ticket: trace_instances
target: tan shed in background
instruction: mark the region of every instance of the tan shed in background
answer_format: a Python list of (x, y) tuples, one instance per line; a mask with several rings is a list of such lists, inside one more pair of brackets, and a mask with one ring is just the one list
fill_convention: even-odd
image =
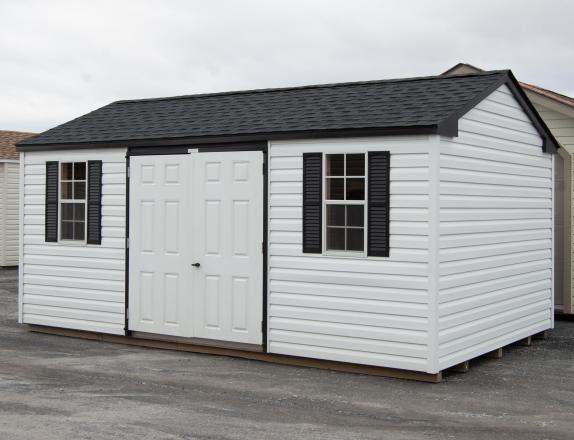
[(19, 166), (18, 162), (0, 161), (0, 266), (14, 266), (18, 265), (18, 251), (19, 205)]
[(13, 266), (18, 266), (19, 247), (19, 155), (16, 151), (15, 146), (16, 143), (33, 135), (34, 134), (11, 131), (0, 131), (0, 267)]
[[(574, 235), (573, 222), (574, 210), (573, 174), (574, 146), (574, 99), (537, 86), (521, 82), (520, 84), (550, 130), (562, 147), (555, 156), (555, 221), (555, 274), (554, 278), (555, 296), (555, 313), (574, 314)], [(475, 73), (483, 70), (479, 68), (466, 63), (460, 63), (446, 71), (443, 75), (451, 75)]]

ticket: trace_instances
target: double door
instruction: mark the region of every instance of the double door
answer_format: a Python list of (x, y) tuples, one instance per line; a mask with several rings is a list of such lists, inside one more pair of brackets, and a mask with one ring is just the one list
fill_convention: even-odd
[(182, 337), (209, 339), (258, 345), (262, 343), (263, 277), (263, 173), (263, 153), (259, 151), (134, 156), (130, 159), (129, 235), (129, 330)]

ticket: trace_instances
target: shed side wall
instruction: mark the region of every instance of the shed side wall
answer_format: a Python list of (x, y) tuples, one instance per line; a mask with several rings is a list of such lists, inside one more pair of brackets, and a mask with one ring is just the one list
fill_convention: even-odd
[[(125, 216), (126, 186), (125, 149), (56, 152), (29, 152), (24, 155), (23, 246), (22, 321), (26, 323), (116, 334), (124, 334)], [(102, 211), (102, 245), (80, 245), (44, 242), (45, 162), (51, 160), (80, 161), (103, 160)]]
[[(431, 137), (404, 136), (400, 138), (376, 138), (272, 142), (269, 151), (269, 225), (268, 348), (273, 353), (431, 372), (429, 356), (429, 287), (428, 272), (429, 250), (429, 152)], [(303, 152), (352, 153), (385, 150), (391, 152), (390, 199), (390, 258), (351, 258), (302, 253), (302, 156)]]
[(438, 347), (439, 368), (443, 369), (552, 327), (552, 218), (553, 188), (552, 157), (541, 150), (541, 138), (506, 86), (502, 86), (463, 117), (459, 122), (459, 136), (453, 139), (442, 138), (440, 149), (440, 263)]

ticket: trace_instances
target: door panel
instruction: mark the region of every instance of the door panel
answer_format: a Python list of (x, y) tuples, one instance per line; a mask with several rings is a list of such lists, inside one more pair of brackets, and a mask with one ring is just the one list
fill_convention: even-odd
[(191, 258), (191, 234), (189, 228), (189, 194), (190, 190), (189, 173), (189, 156), (185, 155), (164, 156), (136, 156), (131, 158), (130, 195), (130, 233), (129, 326), (130, 330), (185, 337), (192, 337), (192, 294), (191, 271), (189, 265)]
[(137, 156), (131, 158), (130, 202), (129, 330), (176, 336), (199, 338), (260, 345), (262, 341), (263, 279), (263, 193), (263, 152), (224, 152), (220, 153), (193, 153), (189, 155)]
[(263, 230), (263, 153), (257, 151), (245, 152), (199, 153), (193, 154), (194, 186), (194, 229), (197, 235), (193, 254), (195, 261), (202, 264), (194, 270), (194, 333), (196, 337), (245, 343), (262, 344), (261, 328), (263, 300), (262, 270), (263, 260), (262, 250)]

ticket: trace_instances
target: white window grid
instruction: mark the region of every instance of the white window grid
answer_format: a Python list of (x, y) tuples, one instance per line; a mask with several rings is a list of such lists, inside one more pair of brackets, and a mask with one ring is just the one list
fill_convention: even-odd
[[(367, 220), (368, 202), (368, 170), (367, 153), (341, 153), (337, 152), (331, 153), (323, 153), (322, 176), (322, 194), (323, 199), (322, 208), (322, 232), (323, 254), (328, 255), (342, 256), (367, 257), (367, 244), (368, 230)], [(363, 206), (364, 210), (363, 234), (363, 251), (331, 250), (327, 248), (327, 205), (352, 205)], [(343, 192), (345, 199), (347, 195), (346, 192), (347, 178), (364, 178), (364, 200), (337, 200), (327, 199), (327, 178), (336, 178), (343, 179)], [(347, 175), (347, 155), (354, 155), (359, 154), (364, 155), (364, 175)], [(339, 176), (331, 176), (327, 175), (327, 156), (332, 154), (335, 155), (339, 154), (343, 155), (343, 175)], [(345, 226), (335, 227), (345, 229), (345, 247), (347, 239), (347, 229), (361, 229), (361, 227), (350, 227), (346, 226), (347, 220), (347, 210), (345, 210)]]
[[(58, 241), (61, 242), (77, 244), (86, 244), (87, 240), (87, 171), (87, 162), (83, 161), (65, 161), (59, 163), (58, 196)], [(67, 204), (70, 203), (84, 203), (84, 240), (68, 239), (62, 239), (62, 204)], [(74, 182), (83, 182), (85, 185), (84, 199), (66, 199), (62, 198), (62, 183), (72, 183), (72, 197), (74, 197)], [(75, 179), (74, 163), (85, 163), (85, 179)], [(63, 166), (66, 164), (72, 164), (72, 179), (62, 179), (63, 173)]]

